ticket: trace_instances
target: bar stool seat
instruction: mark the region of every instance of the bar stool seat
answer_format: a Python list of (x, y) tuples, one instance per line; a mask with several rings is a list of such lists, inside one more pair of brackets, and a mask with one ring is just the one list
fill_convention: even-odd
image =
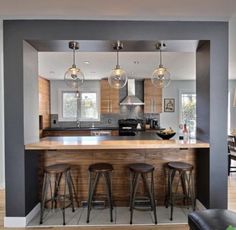
[[(133, 213), (134, 205), (136, 197), (137, 190), (139, 183), (140, 178), (142, 178), (144, 186), (148, 194), (148, 198), (150, 202), (151, 206), (151, 209), (154, 213), (154, 220), (156, 225), (157, 223), (156, 208), (154, 190), (154, 182), (153, 173), (155, 168), (152, 165), (144, 163), (132, 163), (134, 164), (129, 164), (128, 167), (130, 171), (131, 182), (130, 185), (130, 224), (132, 224), (133, 218)], [(147, 178), (148, 174), (151, 174), (151, 182), (150, 184)]]
[(152, 165), (144, 163), (135, 163), (133, 164), (129, 164), (128, 166), (131, 171), (135, 172), (144, 173), (148, 173), (154, 171), (154, 167)]
[(89, 166), (89, 171), (92, 172), (109, 172), (113, 171), (113, 166), (111, 164), (105, 163), (95, 163), (97, 164), (93, 164)]
[(169, 168), (177, 170), (182, 170), (180, 171), (185, 170), (191, 170), (193, 169), (193, 165), (189, 164), (190, 163), (180, 162), (170, 162), (167, 164)]
[(111, 164), (107, 163), (96, 163), (91, 165), (90, 165), (88, 169), (89, 173), (89, 181), (88, 200), (87, 219), (87, 223), (89, 223), (90, 219), (90, 214), (92, 206), (92, 202), (95, 194), (98, 182), (100, 177), (103, 176), (105, 183), (107, 193), (107, 197), (110, 208), (110, 221), (113, 222), (113, 212), (112, 214), (113, 209), (112, 190), (111, 185), (112, 187), (111, 174), (113, 170), (113, 166)]
[[(168, 171), (168, 183), (165, 204), (167, 208), (170, 203), (171, 209), (170, 220), (173, 220), (173, 210), (175, 203), (175, 199), (178, 198), (182, 198), (185, 205), (188, 201), (191, 201), (192, 209), (195, 210), (195, 204), (194, 185), (193, 174), (192, 174), (194, 166), (190, 164), (185, 162), (179, 162), (175, 161), (173, 162), (169, 162), (165, 165)], [(178, 188), (180, 183), (181, 183), (183, 193), (181, 195), (178, 191)], [(173, 188), (174, 181), (177, 175), (179, 175), (177, 182), (177, 184), (175, 188)]]
[[(40, 224), (42, 224), (43, 220), (45, 205), (47, 202), (51, 202), (51, 209), (56, 208), (57, 208), (57, 201), (62, 202), (61, 209), (62, 209), (63, 221), (63, 225), (65, 225), (65, 210), (66, 206), (65, 204), (67, 199), (69, 198), (70, 204), (68, 204), (72, 206), (72, 212), (74, 212), (73, 192), (76, 196), (71, 174), (70, 175), (71, 166), (68, 164), (55, 164), (44, 168), (44, 176), (43, 180), (42, 197), (41, 205), (40, 218)], [(64, 187), (64, 191), (63, 195), (59, 194), (59, 189), (61, 185), (61, 180), (63, 176), (65, 181)], [(50, 188), (50, 192), (51, 196), (49, 200), (47, 197), (48, 188)], [(54, 191), (52, 191), (52, 182), (51, 180), (53, 176), (54, 178)], [(69, 196), (67, 196), (66, 191), (66, 187), (68, 187), (69, 192)]]
[(45, 168), (45, 172), (53, 174), (54, 173), (62, 173), (67, 171), (71, 169), (70, 165), (66, 164), (54, 164), (56, 165), (52, 165)]

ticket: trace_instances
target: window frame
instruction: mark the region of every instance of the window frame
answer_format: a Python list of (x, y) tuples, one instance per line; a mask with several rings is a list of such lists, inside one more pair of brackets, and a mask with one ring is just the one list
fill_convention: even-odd
[[(63, 93), (76, 93), (77, 91), (73, 89), (59, 89), (58, 92), (58, 118), (59, 122), (65, 122), (65, 121), (69, 122), (73, 122), (77, 121), (77, 117), (75, 118), (71, 118), (63, 117)], [(79, 121), (92, 122), (96, 121), (100, 121), (100, 95), (97, 90), (93, 89), (89, 90), (80, 90), (79, 92), (80, 94), (87, 93), (95, 93), (96, 95), (96, 105), (98, 113), (98, 118), (96, 119), (82, 119), (80, 114), (80, 116)], [(81, 103), (79, 103), (80, 105), (81, 107)]]
[[(188, 89), (184, 90), (185, 89), (181, 89), (180, 91), (179, 89), (179, 124), (183, 124), (182, 120), (183, 121), (182, 117), (183, 119), (182, 114), (182, 95), (185, 94), (195, 94), (197, 97), (196, 92), (196, 90), (192, 90)], [(196, 133), (195, 131), (195, 136), (193, 137), (190, 138), (196, 138)], [(196, 120), (197, 122), (197, 119)]]

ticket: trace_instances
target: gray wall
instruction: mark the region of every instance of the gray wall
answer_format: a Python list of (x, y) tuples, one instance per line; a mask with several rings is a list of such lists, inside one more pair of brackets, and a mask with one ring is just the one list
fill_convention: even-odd
[(23, 59), (23, 63), (24, 69), (23, 67), (24, 83), (24, 138), (24, 143), (26, 144), (36, 142), (39, 140), (39, 103), (38, 80), (38, 54), (36, 50), (28, 43), (24, 41), (23, 50), (24, 48)]
[(4, 21), (0, 20), (0, 188), (4, 188), (5, 187), (4, 172), (5, 168), (4, 159), (4, 136), (4, 90), (3, 83), (4, 85), (3, 78), (3, 22)]
[[(13, 20), (9, 21), (4, 21), (4, 72), (5, 106), (5, 126), (6, 172), (6, 216), (26, 216), (34, 206), (37, 200), (26, 193), (26, 186), (34, 185), (37, 179), (33, 173), (32, 177), (25, 175), (26, 170), (30, 169), (37, 159), (31, 159), (33, 162), (28, 161), (24, 149), (24, 127), (23, 123), (24, 119), (23, 103), (24, 99), (23, 80), (23, 39), (51, 40), (118, 40), (210, 40), (211, 44), (210, 63), (210, 75), (206, 80), (210, 82), (209, 88), (210, 94), (209, 100), (206, 106), (209, 108), (210, 114), (208, 121), (210, 128), (202, 131), (210, 134), (209, 139), (211, 147), (210, 152), (210, 165), (208, 169), (211, 181), (217, 181), (215, 185), (209, 184), (210, 190), (210, 194), (206, 198), (209, 202), (209, 207), (214, 208), (227, 208), (227, 202), (227, 163), (225, 158), (220, 157), (227, 147), (227, 112), (227, 98), (228, 66), (228, 23), (224, 22), (179, 22), (119, 21), (100, 21), (38, 20), (16, 21)], [(218, 167), (217, 159), (221, 159), (222, 168), (218, 171)], [(205, 178), (198, 178), (200, 183)], [(221, 200), (217, 195), (221, 192)]]
[(235, 89), (236, 91), (236, 80), (230, 80), (229, 83), (229, 89), (230, 99), (229, 103), (228, 107), (229, 105), (229, 110), (228, 110), (230, 113), (229, 130), (227, 131), (231, 132), (234, 129), (236, 129), (236, 107), (233, 107), (233, 104), (234, 96), (236, 92)]
[(175, 112), (164, 112), (164, 108), (163, 107), (163, 112), (160, 115), (160, 121), (161, 127), (168, 128), (170, 127), (178, 132), (179, 129), (178, 126), (180, 123), (180, 112), (179, 108), (180, 103), (179, 98), (180, 100), (180, 93), (183, 89), (183, 91), (189, 90), (193, 92), (196, 92), (196, 81), (192, 80), (182, 80), (178, 81), (174, 80), (175, 81), (171, 81), (171, 83), (168, 87), (163, 89), (163, 105), (164, 107), (164, 98), (174, 98), (175, 100)]

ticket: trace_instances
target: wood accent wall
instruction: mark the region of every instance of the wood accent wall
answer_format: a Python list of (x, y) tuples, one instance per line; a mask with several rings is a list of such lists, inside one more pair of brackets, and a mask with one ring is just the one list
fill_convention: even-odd
[(42, 129), (44, 129), (50, 127), (50, 81), (40, 76), (39, 77), (38, 79), (39, 83), (39, 115), (43, 116), (42, 117)]
[[(112, 164), (114, 168), (112, 175), (112, 187), (113, 199), (116, 206), (128, 206), (129, 194), (129, 175), (128, 164), (139, 162), (143, 162), (151, 164), (155, 167), (154, 177), (155, 189), (155, 194), (158, 205), (164, 205), (164, 202), (166, 190), (166, 179), (164, 168), (165, 163), (172, 161), (183, 161), (194, 165), (194, 175), (196, 175), (196, 154), (195, 149), (159, 149), (155, 150), (151, 149), (139, 149), (137, 150), (69, 150), (63, 151), (57, 150), (45, 151), (41, 156), (41, 166), (39, 172), (40, 189), (42, 186), (43, 167), (59, 163), (69, 163), (72, 167), (72, 176), (76, 189), (79, 202), (87, 200), (88, 192), (88, 168), (90, 164), (101, 162), (107, 162)], [(103, 179), (102, 177), (97, 190), (98, 194), (105, 193)], [(139, 189), (139, 193), (143, 193), (143, 189)]]
[(160, 88), (156, 88), (152, 83), (150, 79), (145, 79), (144, 82), (144, 103), (145, 101), (144, 109), (144, 113), (161, 113), (162, 111), (162, 89)]
[(119, 97), (119, 91), (118, 89), (114, 89), (109, 86), (108, 80), (104, 79), (103, 79), (99, 82), (101, 82), (101, 97), (100, 108), (101, 114), (111, 114), (118, 113), (120, 112)]

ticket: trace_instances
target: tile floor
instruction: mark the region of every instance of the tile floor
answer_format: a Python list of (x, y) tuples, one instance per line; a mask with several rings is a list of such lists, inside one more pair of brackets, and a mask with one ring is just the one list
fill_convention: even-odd
[[(109, 208), (103, 209), (92, 209), (90, 216), (90, 223), (86, 224), (87, 208), (77, 208), (75, 212), (73, 213), (70, 208), (66, 209), (66, 226), (76, 226), (74, 225), (82, 226), (88, 226), (86, 225), (95, 226), (101, 226), (124, 225), (129, 225), (130, 212), (128, 207), (115, 207), (113, 211), (114, 218), (114, 222), (112, 224), (109, 220)], [(187, 223), (187, 214), (192, 211), (190, 209), (174, 207), (174, 220), (172, 221), (169, 220), (170, 210), (164, 207), (157, 206), (157, 212), (158, 224), (165, 224), (169, 223), (178, 224)], [(39, 213), (28, 225), (28, 227), (40, 227), (38, 226), (47, 227), (58, 226), (62, 225), (62, 213), (60, 209), (55, 210), (49, 210), (45, 211), (44, 219), (44, 223), (41, 225), (39, 225)], [(153, 215), (151, 211), (143, 211), (135, 210), (133, 218), (133, 225), (154, 225), (154, 220)]]

